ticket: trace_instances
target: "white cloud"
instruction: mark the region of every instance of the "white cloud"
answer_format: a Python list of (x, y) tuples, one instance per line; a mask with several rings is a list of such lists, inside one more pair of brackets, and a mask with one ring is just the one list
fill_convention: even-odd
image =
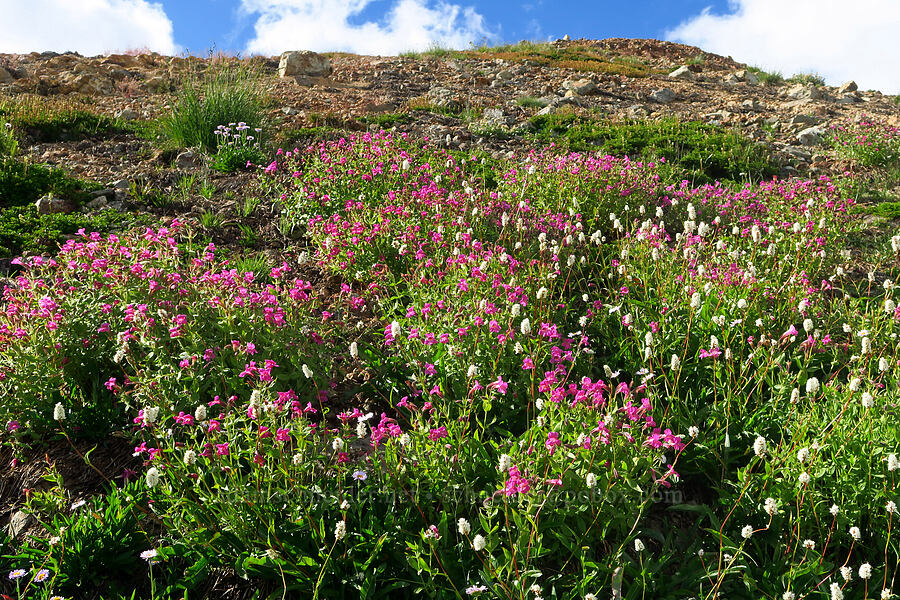
[(275, 55), (287, 50), (346, 51), (363, 54), (390, 55), (409, 50), (424, 50), (435, 45), (461, 49), (485, 37), (492, 37), (484, 23), (483, 17), (472, 8), (441, 2), (429, 4), (427, 0), (397, 0), (380, 21), (356, 22), (362, 12), (374, 0), (241, 0), (241, 9), (246, 13), (259, 15), (255, 25), (255, 36), (248, 42), (247, 51), (253, 53)]
[(854, 79), (862, 89), (877, 89), (889, 93), (900, 92), (900, 55), (897, 36), (900, 32), (900, 0), (729, 0), (729, 14), (717, 15), (707, 9), (667, 33), (669, 39), (698, 46), (707, 51), (733, 56), (737, 60), (769, 70), (780, 70), (786, 75), (802, 72), (819, 72), (831, 85)]
[(35, 51), (76, 51), (86, 55), (95, 55), (144, 47), (166, 54), (174, 54), (179, 50), (174, 41), (172, 23), (159, 3), (136, 0), (0, 0), (0, 53), (25, 53)]

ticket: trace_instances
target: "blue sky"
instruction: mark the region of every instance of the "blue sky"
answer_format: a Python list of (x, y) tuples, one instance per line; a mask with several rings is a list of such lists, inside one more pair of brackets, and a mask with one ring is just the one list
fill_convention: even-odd
[[(595, 38), (619, 37), (664, 38), (667, 31), (673, 29), (683, 21), (709, 7), (719, 11), (727, 9), (727, 2), (704, 0), (666, 0), (622, 1), (533, 0), (525, 2), (491, 1), (459, 4), (471, 6), (484, 17), (486, 28), (495, 35), (493, 42), (515, 42), (523, 39), (536, 40), (556, 39), (563, 36)], [(174, 39), (178, 45), (194, 54), (202, 54), (214, 46), (220, 50), (243, 51), (253, 36), (254, 15), (241, 11), (239, 0), (162, 0), (162, 4), (174, 26)], [(350, 20), (350, 24), (361, 24), (368, 21), (379, 22), (392, 4), (389, 0), (374, 0)]]
[(15, 53), (74, 50), (89, 56), (145, 47), (166, 54), (203, 54), (212, 49), (244, 54), (277, 55), (286, 50), (345, 51), (383, 56), (435, 46), (463, 48), (486, 39), (490, 43), (553, 39), (563, 36), (595, 38), (622, 37), (667, 39), (689, 44), (785, 75), (816, 72), (833, 85), (854, 78), (862, 89), (877, 89), (890, 93), (900, 93), (900, 53), (896, 49), (896, 37), (900, 27), (900, 0), (557, 0), (468, 2), (464, 0), (0, 0), (0, 52)]

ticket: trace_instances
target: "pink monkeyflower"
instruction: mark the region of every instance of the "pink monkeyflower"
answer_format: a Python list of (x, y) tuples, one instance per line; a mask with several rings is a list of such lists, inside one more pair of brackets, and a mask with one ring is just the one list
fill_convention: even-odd
[(435, 441), (444, 438), (448, 437), (448, 433), (445, 425), (440, 427), (431, 429), (428, 436), (430, 440)]

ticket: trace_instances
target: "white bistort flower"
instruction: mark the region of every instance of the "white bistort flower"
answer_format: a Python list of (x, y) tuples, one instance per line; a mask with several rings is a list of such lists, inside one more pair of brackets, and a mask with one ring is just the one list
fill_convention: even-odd
[(346, 533), (346, 522), (342, 520), (337, 522), (334, 531), (335, 540), (340, 541), (345, 537)]
[(753, 448), (755, 455), (761, 457), (765, 455), (767, 450), (767, 444), (765, 438), (759, 435), (756, 439), (753, 445)]
[(831, 600), (843, 600), (844, 596), (840, 586), (836, 581), (830, 585), (830, 592)]
[(886, 459), (887, 463), (887, 467), (888, 471), (894, 471), (900, 468), (900, 461), (895, 453), (890, 453)]
[(160, 479), (160, 474), (157, 468), (151, 467), (146, 474), (146, 483), (149, 488), (153, 488), (159, 483)]
[(872, 574), (872, 566), (868, 563), (863, 563), (859, 568), (858, 574), (861, 579), (866, 580), (871, 578)]
[(747, 525), (742, 528), (741, 533), (742, 537), (745, 539), (750, 539), (755, 531), (751, 525)]
[(485, 548), (486, 544), (486, 539), (481, 535), (479, 534), (474, 537), (473, 542), (473, 549), (476, 551), (481, 551)]
[(66, 416), (66, 412), (64, 407), (62, 403), (58, 403), (54, 406), (53, 415), (53, 420), (60, 421), (65, 420)]
[(854, 540), (860, 540), (861, 538), (861, 531), (858, 527), (854, 526), (849, 529), (850, 536), (851, 535), (852, 536)]
[(464, 536), (468, 536), (471, 530), (471, 526), (469, 522), (464, 518), (460, 518), (458, 521), (458, 530), (460, 534)]
[(820, 387), (820, 383), (817, 377), (811, 377), (807, 379), (805, 387), (807, 395), (814, 395), (819, 391)]
[(767, 497), (764, 503), (764, 509), (766, 513), (770, 516), (774, 516), (777, 512), (777, 504), (775, 499), (771, 497)]

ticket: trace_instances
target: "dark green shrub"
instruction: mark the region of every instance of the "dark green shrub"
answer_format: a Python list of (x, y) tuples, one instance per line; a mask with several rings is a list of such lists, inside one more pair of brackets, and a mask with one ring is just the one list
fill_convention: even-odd
[(534, 116), (530, 122), (537, 138), (543, 142), (555, 142), (577, 152), (600, 151), (617, 156), (627, 156), (634, 159), (651, 160), (662, 158), (684, 169), (686, 178), (698, 184), (710, 183), (716, 180), (736, 182), (767, 179), (778, 172), (765, 147), (736, 133), (701, 122), (683, 122), (676, 119), (664, 119), (656, 121), (631, 121), (619, 123), (595, 120), (570, 113), (563, 114)]
[(30, 164), (10, 159), (0, 159), (0, 208), (28, 204), (33, 202), (43, 195), (48, 193), (75, 200), (81, 200), (86, 198), (86, 190), (99, 189), (97, 185), (72, 178), (62, 170), (50, 168), (43, 165)]

